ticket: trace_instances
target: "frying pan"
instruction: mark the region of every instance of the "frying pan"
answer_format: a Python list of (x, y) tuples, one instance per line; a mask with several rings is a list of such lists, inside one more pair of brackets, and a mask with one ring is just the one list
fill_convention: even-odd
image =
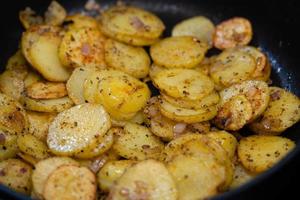
[[(272, 79), (273, 85), (281, 86), (300, 96), (300, 73), (298, 67), (300, 67), (300, 61), (298, 53), (300, 42), (298, 28), (300, 24), (298, 17), (300, 10), (300, 6), (297, 5), (297, 0), (273, 1), (261, 0), (259, 1), (213, 0), (128, 0), (124, 2), (147, 9), (155, 13), (165, 22), (167, 29), (164, 34), (168, 36), (173, 25), (186, 18), (198, 15), (203, 15), (211, 19), (215, 24), (225, 19), (236, 16), (242, 16), (248, 18), (252, 23), (254, 31), (254, 37), (251, 44), (260, 47), (268, 56), (272, 65)], [(248, 183), (234, 190), (224, 193), (213, 198), (214, 199), (283, 199), (287, 197), (286, 195), (297, 195), (297, 190), (291, 189), (300, 177), (297, 168), (300, 168), (300, 134), (296, 133), (300, 131), (300, 123), (298, 123), (283, 134), (283, 135), (297, 142), (297, 147), (277, 165)], [(19, 10), (29, 6), (41, 14), (44, 12), (50, 1), (44, 0), (9, 0), (2, 3), (0, 23), (1, 27), (0, 36), (0, 69), (3, 70), (8, 57), (14, 53), (17, 49), (22, 30), (21, 25), (18, 20), (18, 14)], [(81, 11), (86, 0), (62, 0), (61, 2), (69, 12), (74, 12)], [(24, 200), (29, 198), (0, 185), (0, 199), (19, 199)], [(115, 1), (105, 0), (97, 0), (103, 8), (115, 3)], [(211, 55), (217, 51), (210, 51)]]

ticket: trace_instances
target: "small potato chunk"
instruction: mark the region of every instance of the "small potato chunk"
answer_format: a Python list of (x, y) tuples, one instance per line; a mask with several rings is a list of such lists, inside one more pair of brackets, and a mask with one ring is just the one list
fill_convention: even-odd
[(158, 17), (151, 13), (142, 9), (130, 6), (113, 6), (103, 12), (101, 16), (101, 31), (106, 35), (112, 38), (125, 43), (138, 46), (143, 46), (153, 44), (162, 34), (165, 28), (164, 24)]
[(215, 31), (213, 39), (214, 46), (219, 49), (226, 49), (236, 47), (234, 46), (246, 45), (251, 41), (253, 33), (252, 31), (252, 27), (250, 21), (244, 18), (240, 17), (236, 17), (229, 19), (217, 25)]
[(122, 71), (129, 74), (136, 78), (143, 78), (147, 76), (149, 72), (150, 60), (150, 59), (147, 53), (143, 48), (139, 47), (135, 47), (124, 44), (110, 39), (108, 39), (105, 43), (105, 61), (109, 67)]
[(119, 178), (115, 185), (113, 185), (108, 198), (115, 200), (140, 199), (155, 200), (176, 200), (178, 197), (178, 195), (175, 183), (171, 175), (166, 168), (163, 163), (153, 160), (146, 160), (138, 163), (127, 169), (123, 175)]
[(190, 69), (167, 69), (169, 70), (164, 70), (160, 72), (154, 77), (153, 82), (162, 92), (174, 98), (181, 98), (191, 100), (199, 100), (203, 98), (209, 94), (214, 91), (214, 84), (212, 80), (207, 76), (200, 72)]
[(109, 116), (101, 105), (87, 103), (75, 106), (58, 114), (56, 118), (52, 122), (49, 127), (49, 131), (47, 139), (47, 143), (49, 148), (51, 152), (57, 155), (70, 156), (76, 155), (76, 154), (89, 148), (96, 147), (99, 138), (103, 137), (109, 129), (111, 125)]
[(0, 183), (18, 192), (20, 192), (24, 194), (30, 194), (31, 188), (32, 187), (31, 182), (32, 167), (29, 165), (17, 159), (7, 159), (9, 160), (1, 161), (0, 164)]
[(37, 195), (41, 200), (43, 197), (43, 193), (46, 182), (48, 178), (52, 173), (55, 170), (59, 167), (65, 165), (70, 165), (79, 166), (79, 163), (72, 159), (67, 157), (53, 157), (46, 159), (39, 162), (35, 165), (35, 168), (32, 174), (32, 178), (33, 190), (36, 196)]
[(47, 158), (50, 156), (48, 152), (48, 148), (46, 144), (36, 138), (35, 136), (27, 134), (28, 135), (20, 136), (19, 136), (17, 141), (18, 147), (20, 150), (22, 152), (31, 156), (37, 160), (42, 160)]
[(45, 23), (50, 25), (54, 25), (57, 26), (62, 24), (64, 20), (67, 15), (67, 12), (62, 5), (61, 5), (56, 1), (52, 1), (48, 7), (47, 11), (45, 13)]
[(124, 128), (124, 132), (119, 134), (112, 148), (121, 156), (127, 159), (138, 160), (143, 160), (152, 158), (157, 159), (159, 158), (160, 154), (164, 147), (164, 145), (159, 139), (159, 138), (154, 135), (145, 127), (140, 125), (127, 123)]
[(252, 172), (257, 173), (263, 172), (270, 168), (282, 159), (289, 152), (295, 147), (295, 143), (289, 139), (277, 136), (250, 136), (242, 139), (239, 144), (238, 149), (238, 157), (242, 164), (245, 168)]
[(24, 83), (23, 79), (20, 78), (19, 75), (16, 74), (17, 72), (10, 70), (5, 70), (0, 76), (0, 91), (5, 94), (15, 99), (15, 100), (19, 100), (21, 96), (24, 91)]
[(254, 132), (259, 134), (276, 135), (280, 134), (288, 128), (297, 123), (300, 119), (300, 101), (298, 97), (291, 93), (281, 88), (275, 87), (270, 87), (270, 101), (264, 113), (259, 118), (249, 125), (250, 129)]
[(82, 28), (78, 29), (71, 29), (65, 33), (59, 46), (58, 53), (59, 58), (62, 64), (67, 67), (74, 67), (72, 68), (81, 67), (88, 67), (93, 68), (104, 69), (106, 65), (104, 59), (104, 43), (105, 39), (99, 30), (91, 28)]
[(31, 27), (32, 26), (37, 25), (41, 25), (43, 22), (43, 18), (40, 16), (36, 14), (36, 12), (29, 7), (24, 8), (26, 9), (20, 11), (19, 13), (19, 17), (20, 21), (25, 29), (27, 29)]
[(43, 194), (45, 200), (54, 200), (52, 199), (61, 200), (71, 199), (74, 200), (81, 200), (83, 199), (88, 200), (92, 200), (96, 199), (96, 189), (97, 189), (95, 176), (88, 168), (84, 167), (80, 167), (72, 165), (63, 165), (58, 168), (51, 173), (45, 184)]
[(166, 38), (152, 45), (150, 49), (150, 53), (151, 57), (156, 64), (163, 67), (170, 68), (192, 68), (199, 64), (204, 58), (206, 52), (209, 46), (196, 38), (191, 36), (177, 36), (173, 37)]
[(76, 13), (78, 14), (69, 15), (65, 18), (64, 22), (67, 24), (63, 26), (68, 30), (73, 29), (89, 28), (96, 29), (100, 28), (99, 27), (99, 25), (96, 19), (92, 17), (82, 14), (80, 14)]
[(64, 83), (46, 82), (37, 82), (30, 85), (30, 86), (26, 88), (26, 93), (28, 97), (35, 99), (55, 99), (67, 96), (67, 92), (66, 87)]
[(255, 178), (256, 174), (251, 173), (247, 170), (240, 164), (239, 164), (235, 166), (234, 171), (233, 181), (230, 186), (230, 189), (234, 189), (241, 186), (242, 185), (248, 182), (254, 178)]
[(109, 191), (112, 187), (115, 182), (119, 179), (128, 168), (137, 163), (136, 161), (130, 160), (117, 160), (119, 161), (115, 161), (107, 162), (99, 172), (97, 175), (97, 178), (99, 186), (102, 192), (103, 191)]
[(6, 131), (0, 129), (0, 161), (2, 161), (11, 158), (15, 157), (18, 151), (17, 140), (17, 136), (15, 135), (13, 135)]
[(197, 16), (181, 21), (180, 23), (176, 24), (172, 31), (172, 36), (192, 36), (198, 38), (201, 42), (205, 42), (206, 43), (211, 47), (213, 44), (213, 34), (215, 29), (214, 25), (211, 21), (211, 20), (203, 16)]

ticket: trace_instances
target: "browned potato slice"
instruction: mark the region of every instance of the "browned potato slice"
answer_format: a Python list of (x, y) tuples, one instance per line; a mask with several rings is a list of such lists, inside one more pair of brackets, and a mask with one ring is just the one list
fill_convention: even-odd
[(164, 147), (164, 145), (159, 139), (159, 138), (154, 135), (145, 127), (140, 125), (127, 123), (124, 128), (124, 132), (118, 135), (114, 144), (113, 149), (121, 156), (128, 159), (139, 160), (143, 160), (151, 158), (155, 159), (159, 159), (160, 154)]
[(33, 166), (39, 162), (40, 161), (36, 158), (28, 154), (20, 152), (18, 152), (17, 155), (20, 159), (21, 157), (21, 160), (26, 162), (27, 163), (32, 165)]
[(36, 99), (53, 99), (60, 98), (66, 96), (67, 96), (67, 92), (66, 87), (64, 83), (46, 82), (37, 82), (30, 85), (30, 86), (26, 88), (26, 95), (31, 98)]
[(168, 69), (157, 65), (154, 63), (153, 62), (149, 70), (149, 77), (153, 80), (158, 73), (162, 71)]
[(143, 78), (147, 76), (149, 71), (150, 61), (150, 59), (147, 53), (143, 48), (139, 47), (135, 47), (124, 44), (110, 39), (108, 39), (105, 43), (105, 61), (109, 67), (122, 71), (131, 75), (136, 78)]
[(261, 117), (260, 117), (252, 123), (250, 125), (251, 130), (259, 134), (264, 134), (277, 135), (281, 133), (293, 125), (297, 123), (300, 119), (300, 101), (298, 97), (291, 93), (281, 88), (275, 87), (270, 87), (270, 101), (267, 108)]
[(217, 55), (215, 55), (213, 56), (204, 58), (204, 60), (198, 65), (193, 69), (201, 72), (205, 74), (205, 75), (209, 75), (210, 69), (214, 63), (216, 59)]
[(137, 199), (160, 200), (176, 200), (178, 197), (176, 186), (174, 181), (171, 175), (166, 168), (163, 163), (153, 160), (146, 160), (138, 163), (127, 169), (123, 175), (119, 178), (115, 185), (113, 185), (108, 198), (115, 200), (125, 200), (134, 198)]
[(234, 189), (248, 182), (253, 179), (256, 175), (252, 173), (251, 173), (247, 170), (240, 164), (239, 164), (235, 166), (233, 180), (230, 186), (230, 189)]
[(96, 189), (97, 189), (95, 176), (88, 168), (84, 167), (80, 167), (72, 165), (63, 165), (53, 171), (47, 180), (44, 187), (43, 194), (45, 200), (54, 200), (52, 199), (61, 200), (71, 199), (74, 200), (79, 200), (83, 199), (88, 200), (94, 200), (96, 197)]
[(35, 25), (41, 25), (43, 22), (43, 18), (40, 16), (36, 14), (36, 12), (29, 7), (24, 8), (26, 9), (20, 11), (19, 13), (19, 17), (20, 21), (25, 29), (27, 29), (32, 26)]
[(62, 24), (64, 20), (67, 15), (67, 12), (62, 5), (60, 5), (56, 0), (52, 1), (48, 7), (47, 11), (45, 13), (45, 23), (50, 25), (54, 25), (57, 26)]
[(259, 173), (265, 171), (270, 168), (282, 159), (289, 152), (295, 147), (295, 143), (289, 139), (277, 136), (250, 136), (242, 139), (239, 144), (238, 149), (238, 157), (244, 167), (250, 171), (255, 173)]
[(207, 18), (203, 16), (197, 16), (181, 21), (180, 23), (176, 24), (172, 31), (172, 36), (193, 36), (206, 43), (211, 47), (213, 44), (212, 38), (213, 40), (213, 35), (215, 28), (213, 23)]
[(214, 84), (212, 80), (207, 76), (200, 72), (190, 69), (167, 69), (169, 70), (164, 70), (160, 72), (154, 77), (153, 82), (162, 92), (172, 97), (177, 98), (181, 98), (191, 100), (199, 100), (203, 98), (209, 94), (214, 91)]
[(20, 78), (19, 75), (17, 75), (15, 71), (9, 70), (5, 70), (0, 76), (0, 91), (5, 94), (15, 99), (15, 100), (19, 100), (19, 99), (24, 91), (24, 83), (23, 79)]
[(18, 151), (17, 140), (17, 136), (15, 135), (13, 135), (6, 131), (0, 129), (0, 161), (6, 160), (6, 159), (15, 157)]
[(35, 168), (32, 174), (32, 178), (33, 190), (35, 194), (38, 198), (43, 199), (43, 192), (46, 182), (48, 178), (52, 173), (55, 170), (59, 167), (65, 165), (72, 165), (79, 166), (79, 163), (72, 159), (67, 157), (52, 157), (47, 159), (46, 159), (39, 162), (35, 165)]
[(12, 134), (19, 135), (27, 132), (28, 127), (28, 120), (26, 112), (20, 104), (16, 101), (10, 97), (2, 93), (0, 93), (0, 128), (3, 130), (8, 132)]
[(215, 31), (213, 39), (214, 46), (219, 49), (226, 49), (241, 45), (246, 45), (251, 41), (253, 33), (252, 31), (252, 27), (250, 21), (244, 18), (240, 17), (235, 17), (230, 19), (229, 19), (217, 25)]
[(32, 84), (43, 80), (43, 79), (37, 72), (33, 71), (29, 71), (27, 75), (24, 80), (24, 85), (26, 89), (28, 87)]
[(75, 106), (58, 114), (56, 118), (52, 122), (49, 127), (49, 131), (47, 139), (47, 143), (49, 148), (54, 154), (59, 155), (71, 156), (76, 154), (89, 148), (96, 147), (99, 138), (103, 137), (109, 129), (111, 125), (109, 116), (102, 106), (97, 104), (87, 104), (89, 103)]
[(80, 14), (76, 13), (78, 14), (69, 15), (65, 18), (66, 26), (67, 30), (73, 29), (90, 28), (94, 29), (98, 29), (99, 27), (97, 20), (92, 17), (82, 14)]
[(138, 111), (131, 119), (127, 120), (119, 120), (111, 119), (112, 125), (114, 127), (123, 127), (128, 123), (132, 123), (141, 124), (145, 122), (146, 118), (146, 117), (142, 111)]
[(163, 31), (165, 27), (162, 21), (158, 17), (151, 13), (142, 9), (130, 6), (113, 6), (108, 9), (102, 13), (101, 18), (101, 29), (103, 33), (112, 38), (128, 44), (136, 45), (140, 46), (149, 45), (155, 42), (161, 36)]
[(24, 56), (23, 55), (21, 50), (19, 49), (14, 55), (9, 58), (6, 66), (6, 70), (10, 70), (11, 71), (16, 72), (16, 74), (20, 79), (24, 79), (28, 73), (28, 64)]
[[(150, 129), (153, 134), (161, 138), (166, 141), (169, 141), (173, 139), (176, 135), (176, 131), (175, 133), (174, 130), (174, 128), (177, 123), (161, 115), (160, 111), (158, 111), (158, 112), (155, 116), (151, 117), (150, 122)], [(177, 133), (177, 134), (181, 134), (179, 133)], [(183, 126), (185, 126), (184, 124)]]
[(91, 28), (82, 28), (78, 29), (71, 29), (66, 32), (59, 46), (58, 53), (59, 58), (62, 64), (67, 67), (86, 67), (97, 68), (101, 69), (105, 68), (104, 53), (104, 42), (105, 38), (104, 37), (99, 30)]
[(178, 36), (176, 37), (172, 37), (166, 38), (158, 42), (151, 46), (150, 51), (150, 55), (153, 60), (157, 65), (169, 68), (192, 68), (199, 64), (204, 58), (206, 52), (209, 46), (196, 38), (191, 36)]

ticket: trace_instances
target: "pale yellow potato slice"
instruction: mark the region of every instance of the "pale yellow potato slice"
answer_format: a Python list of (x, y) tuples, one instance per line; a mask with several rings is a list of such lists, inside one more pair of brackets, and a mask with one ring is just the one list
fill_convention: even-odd
[(84, 102), (93, 103), (98, 103), (96, 97), (97, 97), (98, 89), (99, 73), (97, 72), (92, 72), (94, 73), (89, 73), (85, 79), (83, 85), (83, 92)]
[(29, 71), (27, 75), (24, 80), (24, 84), (25, 88), (29, 87), (30, 85), (39, 81), (42, 81), (43, 79), (37, 72), (33, 71)]
[(44, 15), (45, 15), (45, 22), (46, 24), (58, 26), (62, 24), (66, 16), (67, 16), (67, 12), (63, 6), (61, 5), (56, 1), (52, 1), (48, 7), (48, 8)]
[(16, 157), (16, 155), (19, 150), (17, 144), (17, 136), (15, 135), (13, 135), (6, 131), (0, 129), (0, 161), (7, 160), (7, 159)]
[(178, 36), (166, 38), (158, 42), (151, 46), (150, 50), (150, 54), (152, 59), (157, 65), (168, 68), (192, 68), (194, 67), (203, 61), (206, 52), (208, 48), (207, 44), (194, 37), (190, 36)]
[(67, 92), (66, 87), (64, 83), (50, 82), (35, 82), (28, 86), (25, 91), (27, 96), (34, 99), (54, 99), (61, 98), (65, 96), (67, 96)]
[(123, 127), (128, 123), (132, 123), (141, 124), (145, 122), (146, 118), (145, 114), (141, 111), (138, 111), (131, 119), (127, 120), (119, 120), (111, 119), (112, 125), (114, 127)]
[(36, 12), (29, 7), (24, 8), (26, 9), (20, 11), (19, 14), (19, 19), (24, 28), (27, 29), (32, 26), (37, 25), (41, 25), (43, 22), (44, 21), (42, 17), (36, 14)]
[(20, 75), (17, 75), (17, 72), (10, 70), (5, 70), (0, 76), (0, 91), (5, 94), (15, 99), (15, 100), (19, 100), (21, 96), (24, 91), (24, 83), (23, 79), (18, 76)]
[(230, 186), (230, 189), (234, 189), (239, 187), (250, 181), (254, 178), (255, 178), (256, 174), (250, 172), (244, 168), (241, 164), (237, 164), (234, 169), (234, 177), (232, 182)]
[(167, 69), (167, 68), (159, 66), (153, 63), (152, 64), (149, 70), (149, 77), (153, 80), (158, 73), (162, 71)]
[(140, 199), (157, 200), (174, 200), (178, 199), (178, 195), (175, 183), (171, 175), (163, 163), (153, 160), (146, 160), (138, 163), (127, 169), (125, 172), (112, 187), (109, 196), (112, 200)]
[(249, 136), (244, 138), (239, 142), (238, 149), (238, 157), (243, 166), (248, 170), (252, 172), (257, 173), (263, 172), (271, 168), (283, 158), (292, 150), (295, 148), (295, 144), (292, 140), (278, 136)]
[(49, 148), (51, 152), (57, 155), (71, 156), (83, 151), (87, 148), (96, 147), (98, 139), (104, 136), (111, 126), (110, 117), (101, 105), (93, 104), (82, 104), (73, 107), (58, 114), (56, 118), (52, 122), (49, 127), (49, 131), (47, 139), (47, 143)]

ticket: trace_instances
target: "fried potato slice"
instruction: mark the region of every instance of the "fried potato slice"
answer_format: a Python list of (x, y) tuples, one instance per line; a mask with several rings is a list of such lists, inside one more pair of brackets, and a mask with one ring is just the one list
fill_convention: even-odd
[(172, 30), (172, 36), (192, 36), (197, 38), (202, 42), (207, 43), (211, 48), (213, 44), (213, 34), (215, 29), (214, 25), (211, 21), (211, 20), (203, 16), (196, 16), (182, 21), (175, 25)]
[(244, 167), (248, 170), (255, 173), (259, 173), (265, 171), (273, 166), (277, 163), (291, 151), (295, 147), (295, 143), (289, 139), (277, 136), (250, 136), (243, 138), (240, 142), (238, 146), (238, 157)]
[(47, 11), (45, 13), (45, 23), (51, 25), (58, 26), (62, 24), (67, 15), (67, 12), (63, 6), (58, 3), (59, 2), (55, 1), (56, 0), (52, 1), (48, 7)]
[(142, 111), (138, 111), (131, 119), (127, 120), (119, 120), (111, 119), (112, 125), (114, 127), (123, 127), (128, 123), (132, 123), (141, 124), (145, 122), (146, 118), (146, 117)]
[(123, 175), (119, 178), (115, 185), (113, 185), (108, 198), (110, 198), (113, 200), (138, 199), (161, 200), (176, 200), (178, 197), (176, 186), (174, 181), (172, 177), (164, 165), (164, 164), (154, 160), (146, 160), (138, 163), (127, 169)]
[(15, 135), (13, 135), (8, 132), (4, 130), (3, 129), (2, 131), (0, 127), (0, 162), (1, 161), (11, 158), (14, 158), (19, 150), (18, 151), (17, 140), (17, 136)]
[(135, 47), (124, 44), (110, 39), (108, 39), (105, 43), (105, 61), (109, 67), (122, 71), (129, 74), (136, 78), (143, 78), (147, 76), (149, 72), (150, 60), (150, 59), (147, 53), (143, 48), (139, 47)]
[(158, 137), (152, 134), (149, 129), (143, 126), (131, 123), (127, 123), (124, 128), (124, 132), (119, 133), (113, 146), (113, 149), (121, 156), (127, 159), (138, 160), (143, 160), (152, 158), (153, 159), (158, 159), (160, 156), (160, 154), (164, 147), (164, 144), (160, 141)]
[(96, 189), (97, 189), (95, 176), (88, 168), (84, 167), (80, 167), (72, 165), (64, 165), (53, 171), (47, 180), (44, 187), (43, 195), (46, 200), (54, 200), (52, 199), (63, 200), (69, 199), (76, 200), (84, 199), (89, 200), (94, 200), (96, 197)]
[(19, 14), (19, 19), (24, 28), (26, 29), (30, 28), (30, 27), (35, 25), (39, 25), (43, 24), (44, 21), (42, 17), (36, 14), (36, 12), (29, 7), (24, 8), (26, 9), (20, 11)]
[(152, 63), (149, 70), (149, 77), (153, 80), (158, 73), (162, 71), (168, 69), (160, 66), (159, 66), (154, 63)]
[(109, 129), (111, 125), (110, 119), (107, 113), (101, 105), (93, 104), (82, 104), (73, 107), (58, 114), (56, 118), (52, 122), (49, 127), (49, 131), (47, 139), (47, 143), (49, 148), (51, 152), (57, 155), (70, 156), (75, 155), (80, 152), (97, 145), (97, 140), (104, 135)]
[(54, 99), (61, 98), (65, 96), (67, 96), (67, 92), (66, 87), (64, 83), (50, 82), (37, 82), (30, 85), (30, 86), (26, 88), (26, 95), (31, 98), (36, 99)]
[(7, 159), (9, 160), (1, 161), (0, 164), (0, 183), (18, 192), (20, 192), (24, 194), (30, 194), (31, 188), (32, 187), (31, 182), (32, 167), (29, 165), (17, 159)]
[(230, 186), (230, 189), (234, 189), (237, 188), (255, 178), (256, 174), (252, 173), (247, 170), (240, 164), (239, 164), (235, 166), (234, 171), (234, 177), (232, 182)]
[(150, 54), (152, 59), (157, 65), (168, 68), (192, 68), (199, 64), (204, 58), (206, 52), (209, 46), (196, 38), (191, 36), (177, 36), (173, 37), (166, 38), (158, 42), (151, 46), (150, 50)]
[(25, 88), (29, 87), (32, 84), (43, 80), (43, 77), (42, 79), (41, 75), (34, 71), (29, 71), (27, 75), (24, 80), (24, 84)]
[(281, 88), (275, 87), (270, 87), (270, 101), (265, 111), (262, 116), (249, 125), (250, 129), (256, 133), (261, 134), (277, 135), (281, 133), (293, 125), (297, 123), (300, 119), (300, 101), (298, 97), (291, 93)]
[(29, 72), (28, 71), (29, 69), (28, 64), (20, 49), (18, 49), (16, 53), (8, 59), (6, 66), (6, 70), (12, 71), (17, 73), (14, 74), (17, 75), (20, 79), (24, 79)]
[(5, 94), (11, 97), (16, 100), (20, 100), (19, 99), (24, 91), (24, 83), (23, 79), (20, 78), (19, 75), (17, 75), (15, 71), (9, 70), (5, 70), (0, 76), (0, 91)]
[(39, 162), (35, 165), (35, 168), (32, 174), (32, 180), (33, 190), (35, 194), (38, 198), (42, 199), (43, 197), (43, 193), (46, 182), (48, 178), (52, 173), (55, 170), (59, 167), (65, 165), (70, 165), (79, 166), (79, 163), (72, 159), (67, 157), (52, 157), (46, 159)]
[(153, 82), (162, 92), (172, 97), (177, 98), (181, 98), (191, 100), (199, 100), (203, 98), (209, 94), (214, 90), (214, 84), (212, 80), (207, 76), (200, 72), (190, 69), (167, 69), (169, 70), (164, 70), (160, 72), (154, 77)]
[(99, 27), (99, 25), (96, 19), (92, 17), (82, 14), (77, 13), (75, 14), (69, 15), (65, 18), (64, 22), (67, 24), (65, 26), (66, 30), (75, 29), (87, 28), (98, 29)]
[(252, 30), (252, 26), (249, 20), (246, 19), (241, 17), (236, 17), (229, 19), (222, 22), (216, 26), (215, 32), (213, 38), (213, 42), (215, 47), (219, 49), (226, 49), (236, 47), (234, 46), (246, 45), (251, 41), (253, 33)]

